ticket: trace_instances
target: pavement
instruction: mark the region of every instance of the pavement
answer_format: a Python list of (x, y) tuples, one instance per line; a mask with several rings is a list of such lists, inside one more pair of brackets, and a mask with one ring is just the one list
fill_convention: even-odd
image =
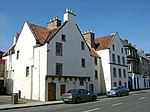
[[(34, 100), (20, 99), (18, 99), (18, 104), (12, 104), (11, 101), (11, 96), (5, 95), (0, 95), (0, 110), (6, 110), (10, 109), (25, 108), (32, 107), (43, 106), (50, 105), (63, 104), (63, 101), (62, 100), (52, 101), (43, 102)], [(141, 93), (146, 91), (147, 90), (143, 90), (141, 91), (134, 91), (129, 93), (132, 94), (136, 94), (141, 92)], [(98, 99), (106, 98), (108, 96), (104, 95), (100, 95), (99, 97), (98, 95)]]

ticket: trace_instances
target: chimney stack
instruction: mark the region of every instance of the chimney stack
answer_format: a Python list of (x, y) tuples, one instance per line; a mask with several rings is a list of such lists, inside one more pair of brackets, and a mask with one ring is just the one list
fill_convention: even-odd
[(66, 9), (66, 10), (64, 14), (64, 22), (69, 21), (73, 23), (75, 23), (75, 16), (76, 16), (71, 9), (67, 8)]
[(95, 34), (91, 31), (86, 31), (82, 33), (83, 36), (86, 41), (91, 47), (91, 48), (95, 48)]
[(47, 23), (47, 29), (51, 30), (60, 26), (61, 26), (61, 20), (58, 19), (58, 16), (56, 16), (53, 21), (51, 18), (50, 20), (51, 21)]

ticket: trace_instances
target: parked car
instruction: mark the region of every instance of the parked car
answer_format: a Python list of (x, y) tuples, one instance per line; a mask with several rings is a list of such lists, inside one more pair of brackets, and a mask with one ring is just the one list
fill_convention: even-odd
[(117, 86), (119, 87), (113, 87), (109, 92), (108, 90), (107, 94), (108, 97), (112, 96), (116, 96), (129, 95), (129, 89), (124, 86)]
[(83, 89), (72, 89), (62, 95), (62, 99), (64, 102), (65, 103), (69, 103), (73, 102), (74, 103), (78, 103), (86, 101), (95, 101), (97, 99), (97, 95), (94, 93), (87, 91), (89, 90)]

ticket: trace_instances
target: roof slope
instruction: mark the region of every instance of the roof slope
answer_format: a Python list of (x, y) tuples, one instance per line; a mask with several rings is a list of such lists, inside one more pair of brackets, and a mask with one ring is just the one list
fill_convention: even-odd
[(51, 30), (49, 30), (46, 28), (32, 24), (29, 24), (30, 27), (32, 31), (35, 36), (35, 37), (39, 43), (43, 45), (43, 43), (44, 45), (48, 37), (51, 37), (58, 29), (59, 28), (55, 28)]
[(15, 52), (14, 48), (15, 50), (15, 45), (12, 45), (7, 52), (4, 53), (3, 56), (8, 56), (9, 54), (13, 54)]
[(90, 56), (98, 58), (100, 58), (100, 56), (98, 56), (98, 55), (94, 49), (92, 47), (90, 50)]
[(112, 35), (105, 36), (100, 38), (96, 38), (95, 41), (98, 45), (99, 46), (95, 49), (97, 50), (101, 50), (108, 49), (109, 48), (112, 41), (115, 36), (115, 34), (110, 34)]

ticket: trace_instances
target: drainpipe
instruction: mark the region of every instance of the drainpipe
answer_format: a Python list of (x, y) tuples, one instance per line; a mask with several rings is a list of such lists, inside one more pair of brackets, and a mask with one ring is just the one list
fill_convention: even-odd
[(38, 98), (40, 101), (40, 49), (39, 52), (39, 94)]

